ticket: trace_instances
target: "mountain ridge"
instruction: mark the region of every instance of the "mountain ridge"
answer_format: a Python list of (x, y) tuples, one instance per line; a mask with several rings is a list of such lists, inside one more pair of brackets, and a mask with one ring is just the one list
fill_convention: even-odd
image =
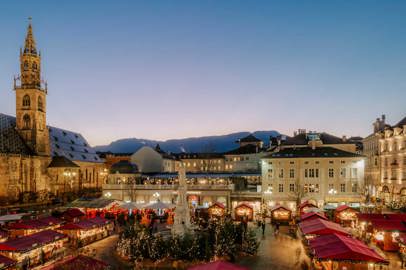
[(176, 139), (162, 140), (154, 140), (134, 138), (125, 138), (114, 141), (107, 145), (103, 145), (95, 146), (94, 149), (99, 152), (124, 153), (133, 153), (144, 146), (155, 147), (158, 143), (162, 150), (173, 153), (188, 152), (225, 152), (237, 148), (238, 144), (236, 141), (250, 134), (252, 134), (263, 141), (265, 145), (269, 145), (269, 138), (277, 136), (281, 134), (273, 129), (268, 131), (259, 131), (251, 132), (245, 131), (232, 133), (224, 135), (217, 135)]

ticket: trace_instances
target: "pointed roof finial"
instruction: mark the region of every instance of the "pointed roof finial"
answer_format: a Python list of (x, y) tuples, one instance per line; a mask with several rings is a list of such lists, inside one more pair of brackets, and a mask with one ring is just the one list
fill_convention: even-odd
[(24, 53), (37, 54), (36, 46), (35, 41), (33, 34), (32, 25), (32, 17), (28, 17), (29, 24), (28, 27), (26, 36), (24, 49)]

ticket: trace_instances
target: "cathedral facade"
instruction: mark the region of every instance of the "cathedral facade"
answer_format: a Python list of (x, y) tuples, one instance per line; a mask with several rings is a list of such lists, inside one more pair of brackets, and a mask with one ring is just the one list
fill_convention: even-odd
[(87, 188), (100, 188), (104, 180), (105, 174), (103, 161), (89, 145), (85, 138), (79, 133), (47, 125), (47, 84), (41, 78), (41, 55), (37, 49), (33, 33), (32, 25), (30, 21), (27, 31), (24, 48), (20, 50), (20, 76), (14, 79), (14, 85), (16, 108), (16, 117), (0, 113), (0, 201), (16, 202), (20, 195), (24, 193), (51, 194), (58, 196), (68, 192), (75, 192)]

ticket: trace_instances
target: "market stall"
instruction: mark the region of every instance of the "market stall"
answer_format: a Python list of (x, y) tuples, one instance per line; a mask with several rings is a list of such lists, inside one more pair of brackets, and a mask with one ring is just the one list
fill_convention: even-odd
[(106, 219), (99, 217), (94, 217), (96, 218), (91, 218), (72, 223), (66, 224), (57, 229), (58, 231), (63, 233), (69, 236), (69, 240), (75, 245), (81, 246), (101, 239), (108, 236), (114, 228), (112, 222)]
[(300, 220), (301, 222), (316, 219), (321, 219), (328, 220), (324, 213), (312, 212), (308, 212), (310, 213), (305, 213), (300, 216)]
[(299, 216), (303, 214), (304, 213), (309, 212), (307, 211), (311, 208), (318, 208), (316, 204), (312, 202), (308, 201), (305, 201), (301, 203), (298, 208), (299, 212)]
[(216, 261), (198, 265), (194, 266), (188, 268), (188, 270), (218, 270), (222, 269), (223, 270), (248, 270), (248, 268), (244, 267), (224, 261), (218, 260), (220, 261)]
[(28, 235), (42, 231), (47, 230), (52, 230), (58, 228), (64, 221), (58, 218), (53, 217), (49, 215), (48, 217), (44, 217), (36, 219), (28, 220), (24, 220), (17, 222), (8, 224), (7, 229), (8, 229), (10, 238), (14, 238)]
[(210, 217), (218, 217), (216, 218), (223, 217), (225, 214), (225, 207), (222, 203), (216, 202), (208, 208), (208, 212)]
[(372, 241), (378, 245), (382, 249), (386, 251), (395, 251), (399, 249), (398, 237), (406, 233), (406, 227), (404, 222), (406, 221), (406, 214), (393, 213), (387, 214), (372, 214), (358, 213), (356, 221), (359, 235), (364, 239), (368, 241)]
[(287, 208), (280, 205), (274, 207), (270, 209), (271, 217), (271, 222), (274, 224), (288, 224), (292, 219), (292, 211)]
[(331, 270), (340, 269), (366, 270), (383, 269), (387, 269), (388, 262), (377, 253), (362, 242), (351, 237), (337, 234), (331, 234), (329, 235), (320, 236), (313, 239), (309, 240), (309, 255), (312, 259), (315, 269)]
[(253, 219), (253, 208), (249, 205), (245, 203), (242, 203), (235, 208), (235, 219), (239, 221), (241, 221), (246, 218), (247, 218), (248, 221), (252, 221)]
[(112, 268), (106, 263), (102, 261), (86, 256), (82, 255), (81, 255), (77, 255), (79, 256), (68, 256), (62, 260), (57, 262), (54, 264), (45, 267), (40, 270), (76, 270), (80, 269), (103, 270), (108, 270)]
[(62, 219), (63, 219), (68, 222), (76, 222), (80, 220), (85, 219), (86, 217), (85, 213), (80, 210), (77, 208), (70, 208), (61, 213)]
[(67, 235), (50, 230), (41, 231), (41, 232), (6, 241), (0, 244), (0, 254), (16, 261), (18, 266), (18, 267), (27, 266), (31, 266), (48, 261), (61, 254), (64, 252), (64, 244), (67, 239)]
[(355, 224), (357, 217), (357, 213), (360, 212), (356, 210), (347, 205), (341, 205), (336, 208), (334, 212), (334, 221), (342, 225), (343, 226), (349, 227), (349, 226), (353, 227)]
[(403, 221), (397, 220), (388, 220), (379, 219), (375, 220), (371, 220), (371, 225), (373, 229), (373, 240), (382, 250), (387, 251), (396, 251), (400, 249), (399, 242), (399, 236), (406, 234), (406, 227)]
[(311, 220), (305, 221), (299, 223), (299, 227), (302, 233), (308, 239), (316, 237), (314, 236), (333, 234), (349, 235), (350, 233), (344, 228), (339, 225), (339, 224), (322, 219), (315, 219)]
[(9, 258), (5, 256), (0, 255), (0, 270), (8, 270), (17, 269), (13, 267), (18, 263), (16, 261)]

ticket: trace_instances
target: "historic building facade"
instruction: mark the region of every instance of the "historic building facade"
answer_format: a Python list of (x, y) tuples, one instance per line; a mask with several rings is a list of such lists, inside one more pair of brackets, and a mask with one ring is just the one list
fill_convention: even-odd
[(14, 79), (14, 84), (16, 108), (16, 117), (0, 113), (0, 196), (3, 200), (16, 201), (19, 195), (26, 192), (35, 192), (41, 195), (50, 192), (57, 195), (70, 191), (77, 191), (83, 188), (101, 187), (103, 180), (103, 161), (88, 144), (86, 140), (78, 133), (46, 125), (47, 109), (47, 84), (41, 78), (41, 56), (36, 46), (31, 22), (28, 27), (24, 48), (20, 52), (20, 76)]
[(406, 117), (394, 126), (388, 127), (378, 133), (379, 138), (380, 174), (380, 184), (378, 188), (380, 198), (387, 204), (393, 201), (401, 202), (402, 204), (406, 204)]
[(262, 182), (263, 202), (266, 207), (271, 207), (278, 204), (286, 206), (294, 211), (299, 203), (305, 200), (309, 200), (319, 206), (323, 206), (329, 204), (337, 205), (343, 203), (359, 203), (363, 200), (364, 170), (364, 157), (356, 153), (356, 145), (343, 139), (324, 133), (304, 133), (302, 132), (280, 144), (272, 153), (262, 159)]

